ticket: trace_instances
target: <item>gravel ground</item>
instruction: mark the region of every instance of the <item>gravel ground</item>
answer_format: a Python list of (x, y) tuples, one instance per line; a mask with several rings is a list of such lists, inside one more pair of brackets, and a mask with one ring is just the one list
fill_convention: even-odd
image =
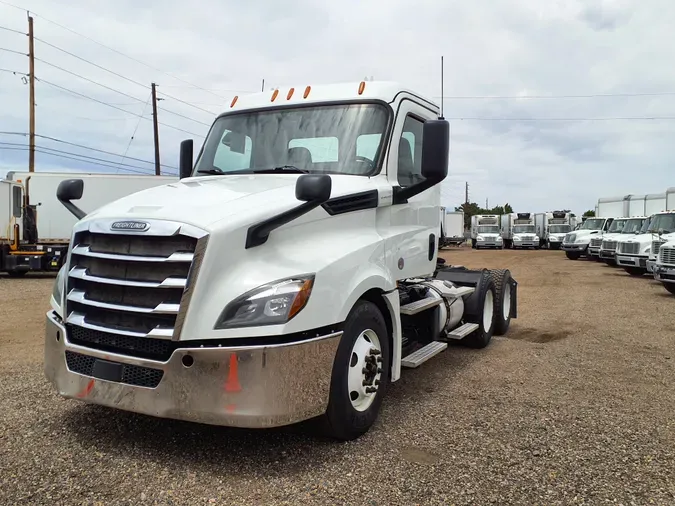
[(561, 252), (455, 250), (443, 253), (450, 263), (475, 267), (510, 268), (519, 285), (519, 318), (513, 321), (508, 337), (496, 338), (484, 351), (454, 347), (415, 370), (405, 370), (402, 379), (391, 387), (376, 427), (360, 440), (340, 445), (306, 436), (297, 428), (268, 431), (233, 430), (151, 418), (60, 399), (46, 383), (42, 369), (43, 320), (52, 283), (52, 278), (0, 279), (0, 410), (0, 504), (97, 504), (322, 504), (377, 505), (443, 504), (675, 504), (675, 389), (671, 388), (675, 378), (675, 299), (653, 280), (632, 278), (620, 271), (594, 262), (566, 260)]

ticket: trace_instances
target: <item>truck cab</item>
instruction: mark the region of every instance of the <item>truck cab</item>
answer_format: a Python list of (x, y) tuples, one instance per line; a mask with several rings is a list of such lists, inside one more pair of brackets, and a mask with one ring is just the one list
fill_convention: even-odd
[(471, 227), (470, 231), (472, 244), (472, 248), (477, 249), (484, 248), (503, 249), (504, 245), (500, 223), (500, 217), (497, 215), (475, 215), (471, 217)]
[[(394, 83), (363, 82), (317, 86), (300, 86), (236, 97), (215, 120), (194, 161), (192, 139), (181, 142), (180, 180), (121, 198), (83, 217), (75, 224), (65, 266), (55, 281), (45, 332), (45, 373), (60, 396), (156, 416), (226, 426), (269, 428), (312, 419), (326, 435), (341, 440), (356, 439), (373, 425), (389, 383), (400, 380), (402, 368), (415, 368), (447, 349), (450, 341), (481, 349), (489, 344), (492, 335), (505, 333), (517, 312), (517, 284), (507, 270), (469, 269), (445, 265), (437, 256), (440, 225), (440, 184), (448, 173), (449, 127), (435, 103)], [(83, 195), (81, 181), (74, 179), (59, 185), (59, 198), (70, 206)]]
[(670, 293), (675, 295), (675, 233), (661, 236), (666, 241), (659, 245), (659, 251), (653, 264), (651, 270), (655, 280), (661, 282), (665, 289)]
[(502, 236), (505, 248), (522, 249), (529, 248), (540, 249), (540, 239), (536, 230), (534, 213), (509, 213), (501, 216), (501, 228)]
[(653, 250), (658, 253), (660, 246), (666, 242), (670, 236), (675, 230), (675, 211), (664, 211), (652, 215), (645, 226), (645, 232), (636, 236), (619, 242), (616, 251), (616, 255), (617, 265), (623, 267), (625, 271), (634, 276), (642, 276), (648, 272), (652, 272), (656, 259), (650, 261), (650, 256)]
[[(643, 233), (643, 228), (648, 220), (648, 218), (639, 216), (625, 219), (615, 220), (607, 234), (603, 234), (601, 245), (599, 251), (599, 259), (610, 265), (616, 265), (616, 249), (619, 241), (623, 239)], [(623, 222), (623, 224), (620, 232), (612, 232), (613, 228), (616, 231), (619, 227), (615, 224)]]
[(600, 255), (600, 251), (603, 241), (607, 235), (614, 237), (613, 236), (621, 233), (627, 221), (627, 218), (615, 218), (607, 230), (593, 236), (590, 241), (588, 248), (588, 252), (591, 258), (595, 260), (601, 260)]
[(561, 248), (565, 251), (567, 258), (571, 260), (577, 260), (582, 256), (591, 257), (588, 249), (592, 238), (601, 234), (608, 230), (615, 218), (588, 217), (577, 230), (565, 235)]

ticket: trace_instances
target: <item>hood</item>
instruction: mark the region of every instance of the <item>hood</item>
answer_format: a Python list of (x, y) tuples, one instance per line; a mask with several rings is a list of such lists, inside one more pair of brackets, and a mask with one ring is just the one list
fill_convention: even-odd
[(625, 243), (623, 242), (632, 243), (637, 243), (642, 245), (647, 244), (651, 244), (653, 240), (656, 240), (657, 235), (653, 235), (650, 233), (644, 233), (646, 234), (632, 235), (627, 235), (626, 239), (619, 238), (617, 242)]
[[(300, 174), (241, 174), (243, 175), (210, 176), (186, 178), (177, 182), (150, 188), (124, 197), (99, 208), (86, 216), (84, 220), (96, 218), (143, 219), (158, 219), (173, 220), (196, 226), (208, 231), (224, 220), (231, 222), (249, 222), (256, 221), (302, 204), (295, 197), (295, 183)], [(332, 183), (331, 198), (378, 188), (382, 183), (381, 178), (370, 178), (359, 176), (331, 175)]]
[(579, 230), (575, 231), (569, 232), (571, 234), (576, 234), (577, 239), (578, 238), (592, 235), (594, 236), (598, 235), (598, 236), (602, 234), (603, 233), (599, 230)]

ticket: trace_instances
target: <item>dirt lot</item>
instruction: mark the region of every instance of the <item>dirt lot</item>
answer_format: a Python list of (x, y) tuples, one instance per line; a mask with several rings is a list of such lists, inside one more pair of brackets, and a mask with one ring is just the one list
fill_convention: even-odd
[(391, 387), (377, 426), (362, 439), (343, 445), (307, 437), (296, 429), (261, 432), (215, 428), (133, 415), (57, 398), (42, 373), (42, 331), (53, 279), (0, 279), (0, 445), (0, 504), (339, 504), (362, 505), (459, 504), (675, 504), (675, 319), (675, 299), (653, 280), (631, 278), (622, 271), (591, 262), (566, 260), (561, 252), (474, 251), (465, 249), (443, 253), (450, 263), (477, 267), (510, 268), (519, 285), (519, 318), (513, 321), (508, 337), (496, 338), (487, 349), (475, 351), (455, 346), (417, 370), (405, 370), (402, 379)]

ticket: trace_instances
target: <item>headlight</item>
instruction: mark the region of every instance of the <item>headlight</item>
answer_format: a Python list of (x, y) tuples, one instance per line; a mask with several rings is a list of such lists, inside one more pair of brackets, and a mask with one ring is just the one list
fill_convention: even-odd
[(536, 242), (540, 240), (538, 236), (535, 236), (534, 239), (535, 243)]
[(314, 275), (298, 276), (266, 284), (248, 292), (229, 303), (222, 312), (215, 326), (215, 330), (267, 325), (283, 324), (289, 321), (305, 307), (310, 296), (314, 280)]
[(485, 239), (481, 236), (478, 236), (477, 239), (478, 241), (482, 241)]
[(502, 237), (498, 237), (496, 238), (497, 242), (499, 242), (503, 240), (503, 239)]
[(649, 248), (648, 246), (644, 252), (645, 254), (649, 255), (651, 251), (651, 245)]
[(517, 242), (521, 241), (521, 238), (519, 236), (515, 236), (513, 240), (515, 241), (519, 241)]
[(575, 243), (579, 244), (583, 244), (591, 242), (589, 237), (583, 237), (581, 238), (576, 239)]
[(57, 314), (63, 318), (61, 307), (62, 300), (63, 290), (65, 283), (65, 264), (58, 272), (54, 282), (53, 287), (50, 303), (52, 307)]

